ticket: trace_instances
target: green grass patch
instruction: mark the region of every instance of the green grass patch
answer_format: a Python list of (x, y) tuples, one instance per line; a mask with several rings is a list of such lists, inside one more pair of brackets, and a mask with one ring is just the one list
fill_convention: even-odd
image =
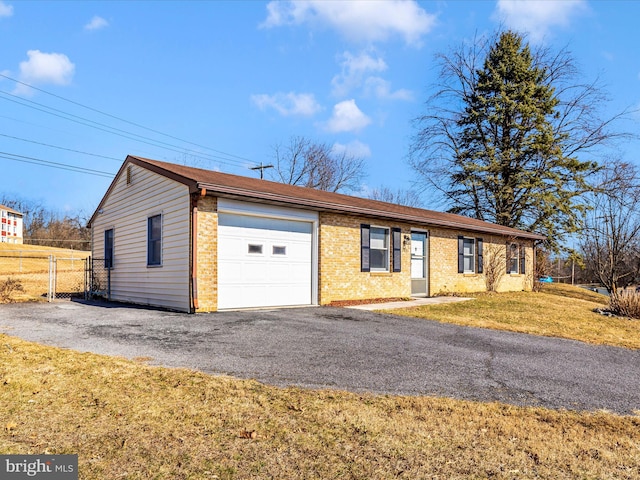
[(593, 312), (594, 308), (606, 306), (609, 297), (582, 288), (565, 285), (548, 285), (540, 292), (482, 293), (469, 295), (475, 300), (466, 302), (426, 306), (388, 311), (388, 313), (428, 319), (461, 325), (572, 339), (595, 344), (602, 344), (635, 349), (640, 348), (640, 321), (623, 318), (607, 317)]

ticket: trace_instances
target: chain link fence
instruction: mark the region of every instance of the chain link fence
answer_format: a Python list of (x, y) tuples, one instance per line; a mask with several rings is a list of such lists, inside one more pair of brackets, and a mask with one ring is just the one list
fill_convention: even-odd
[(87, 256), (80, 253), (76, 256), (72, 254), (62, 257), (57, 257), (49, 252), (27, 251), (16, 251), (0, 254), (0, 301), (27, 301), (36, 298), (46, 298), (50, 301), (59, 298), (81, 297), (85, 295), (85, 275)]
[(105, 266), (105, 259), (89, 257), (86, 261), (85, 276), (85, 298), (102, 298), (110, 301), (111, 293), (111, 270)]

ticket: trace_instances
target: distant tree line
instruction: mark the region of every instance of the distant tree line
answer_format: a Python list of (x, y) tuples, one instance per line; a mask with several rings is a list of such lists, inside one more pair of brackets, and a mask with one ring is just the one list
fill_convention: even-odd
[(90, 230), (86, 228), (86, 217), (80, 213), (62, 215), (48, 208), (36, 201), (12, 197), (5, 194), (0, 199), (0, 203), (23, 214), (23, 240), (25, 244), (84, 250), (90, 249)]

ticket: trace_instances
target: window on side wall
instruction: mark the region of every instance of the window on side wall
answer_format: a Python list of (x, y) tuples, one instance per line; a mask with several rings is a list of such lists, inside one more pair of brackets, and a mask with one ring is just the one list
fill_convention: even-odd
[(162, 215), (156, 215), (148, 218), (148, 235), (147, 258), (147, 266), (158, 266), (162, 265), (162, 220)]
[(108, 269), (113, 268), (114, 244), (114, 229), (110, 229), (104, 231), (104, 266)]

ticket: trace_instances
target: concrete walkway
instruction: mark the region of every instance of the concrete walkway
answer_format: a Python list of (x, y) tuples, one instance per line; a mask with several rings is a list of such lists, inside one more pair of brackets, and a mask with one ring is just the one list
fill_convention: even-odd
[(357, 305), (346, 307), (348, 308), (371, 311), (418, 307), (424, 305), (431, 305), (453, 303), (472, 300), (474, 298), (447, 296), (442, 296), (440, 297), (416, 298), (417, 299), (406, 301), (400, 301), (372, 304)]

